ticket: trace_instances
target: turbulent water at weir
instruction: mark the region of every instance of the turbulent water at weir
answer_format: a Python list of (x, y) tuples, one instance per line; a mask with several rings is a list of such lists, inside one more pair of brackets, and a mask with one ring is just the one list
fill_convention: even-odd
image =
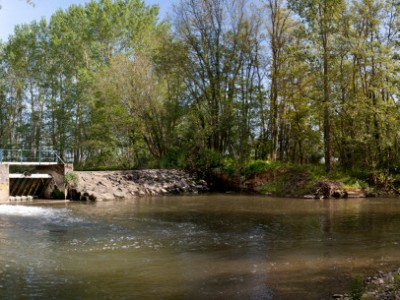
[(328, 299), (334, 292), (350, 291), (349, 283), (354, 276), (370, 275), (380, 270), (395, 269), (400, 266), (400, 199), (378, 199), (322, 201), (289, 199), (278, 199), (250, 196), (228, 195), (205, 195), (207, 196), (141, 198), (132, 200), (89, 204), (79, 203), (39, 203), (23, 205), (0, 205), (0, 299), (45, 299), (49, 298), (90, 299), (291, 299)]

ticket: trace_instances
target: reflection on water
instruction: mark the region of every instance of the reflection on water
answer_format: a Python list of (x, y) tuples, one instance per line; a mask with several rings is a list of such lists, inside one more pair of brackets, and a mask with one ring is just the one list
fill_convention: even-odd
[(119, 299), (327, 299), (334, 293), (348, 291), (350, 277), (361, 274), (372, 274), (380, 270), (400, 267), (400, 202), (396, 199), (377, 199), (320, 201), (292, 199), (279, 199), (251, 196), (225, 195), (208, 195), (187, 197), (143, 198), (122, 202), (39, 204), (24, 206), (0, 205), (0, 298), (15, 299), (71, 298), (80, 299), (108, 298)]

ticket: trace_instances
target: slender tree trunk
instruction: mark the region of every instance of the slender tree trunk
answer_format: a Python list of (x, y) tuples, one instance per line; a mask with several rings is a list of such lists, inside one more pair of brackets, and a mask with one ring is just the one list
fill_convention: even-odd
[[(332, 165), (333, 152), (332, 145), (332, 134), (330, 108), (330, 97), (329, 74), (329, 43), (328, 39), (329, 35), (328, 30), (327, 17), (325, 12), (322, 18), (321, 34), (323, 45), (323, 106), (324, 114), (323, 112), (324, 142), (324, 147), (325, 167), (328, 174), (331, 172), (333, 166)], [(325, 7), (321, 9), (325, 9), (326, 5), (325, 3)]]

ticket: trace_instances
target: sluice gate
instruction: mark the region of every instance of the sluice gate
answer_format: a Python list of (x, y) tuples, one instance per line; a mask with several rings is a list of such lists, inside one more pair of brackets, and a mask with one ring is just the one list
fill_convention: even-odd
[(55, 151), (50, 151), (6, 150), (0, 148), (0, 202), (24, 200), (31, 200), (37, 198), (52, 198), (55, 188), (62, 192), (64, 189), (64, 177), (66, 173), (73, 170), (72, 164), (65, 163)]
[[(10, 176), (9, 183), (9, 192), (10, 200), (19, 199), (13, 197), (29, 197), (33, 199), (36, 198), (43, 198), (47, 187), (51, 184), (52, 179), (51, 175), (47, 174), (46, 178), (42, 178), (32, 177), (31, 178), (25, 177), (18, 177)], [(9, 175), (14, 175), (13, 173)]]

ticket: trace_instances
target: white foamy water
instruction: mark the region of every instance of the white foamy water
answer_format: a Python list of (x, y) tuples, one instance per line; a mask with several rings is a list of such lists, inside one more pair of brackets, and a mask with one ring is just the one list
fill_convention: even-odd
[(27, 206), (9, 205), (0, 205), (0, 215), (14, 216), (29, 217), (53, 217), (59, 215), (63, 215), (68, 212), (66, 209), (58, 209), (38, 207)]
[(26, 218), (37, 218), (44, 222), (69, 224), (83, 221), (82, 219), (74, 216), (70, 210), (65, 208), (59, 209), (44, 207), (25, 206), (13, 205), (0, 205), (0, 217), (3, 216)]
[(13, 216), (11, 215), (20, 216), (37, 216), (50, 215), (56, 213), (56, 209), (37, 207), (24, 206), (10, 205), (0, 205), (0, 215), (6, 215)]

